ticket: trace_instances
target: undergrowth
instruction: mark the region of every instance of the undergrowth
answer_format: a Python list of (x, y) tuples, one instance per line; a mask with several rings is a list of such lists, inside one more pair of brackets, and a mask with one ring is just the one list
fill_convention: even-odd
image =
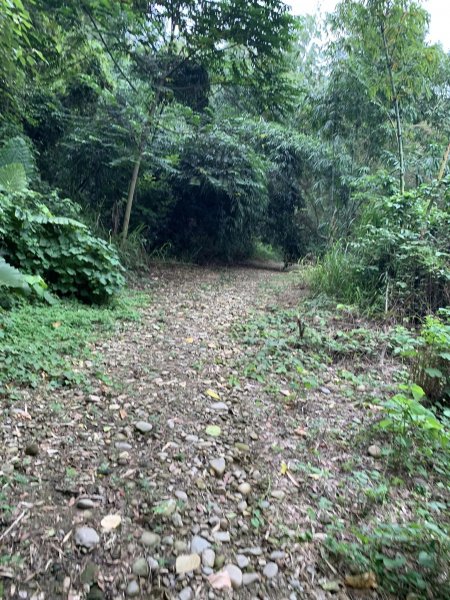
[(54, 387), (62, 385), (82, 384), (86, 378), (76, 364), (77, 360), (90, 358), (101, 369), (101, 357), (94, 356), (89, 346), (91, 342), (112, 332), (118, 327), (127, 327), (127, 322), (139, 318), (137, 308), (147, 299), (146, 295), (127, 292), (121, 295), (111, 306), (103, 307), (85, 305), (73, 300), (59, 301), (51, 306), (38, 304), (24, 304), (9, 311), (0, 309), (0, 395), (13, 396), (16, 389), (25, 386), (35, 387), (44, 384)]
[[(355, 404), (372, 415), (372, 425), (362, 427), (358, 418), (339, 436), (346, 436), (345, 447), (350, 444), (363, 452), (352, 451), (350, 463), (341, 466), (339, 491), (333, 502), (329, 502), (330, 524), (326, 527), (325, 554), (344, 577), (355, 574), (375, 583), (391, 598), (450, 598), (448, 567), (450, 556), (450, 535), (446, 501), (449, 491), (450, 411), (443, 406), (427, 404), (424, 391), (413, 379), (421, 369), (441, 390), (447, 385), (446, 370), (448, 353), (446, 313), (441, 313), (441, 318), (430, 317), (422, 330), (391, 326), (362, 318), (355, 307), (337, 304), (323, 297), (303, 301), (298, 307), (287, 309), (274, 305), (235, 327), (234, 334), (246, 348), (245, 357), (241, 359), (240, 370), (246, 378), (258, 381), (276, 402), (289, 401), (289, 396), (307, 395), (312, 406), (321, 399), (319, 394), (330, 393), (326, 386), (331, 374), (334, 384), (334, 401), (354, 400)], [(303, 465), (301, 455), (290, 463), (294, 472), (304, 469), (320, 478), (324, 473), (310, 465)], [(368, 463), (363, 450), (375, 441), (381, 445), (379, 459)], [(396, 364), (394, 381), (387, 382), (382, 367), (385, 361)]]

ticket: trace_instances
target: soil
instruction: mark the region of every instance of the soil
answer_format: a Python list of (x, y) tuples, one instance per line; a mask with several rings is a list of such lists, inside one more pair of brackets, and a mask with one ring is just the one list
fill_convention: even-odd
[[(295, 274), (257, 268), (202, 268), (174, 266), (154, 269), (138, 283), (149, 299), (138, 322), (119, 324), (113, 338), (95, 343), (93, 351), (102, 356), (104, 377), (100, 381), (87, 360), (77, 366), (90, 376), (90, 389), (29, 390), (7, 408), (0, 436), (0, 455), (4, 482), (14, 473), (14, 484), (4, 484), (2, 501), (14, 508), (0, 526), (0, 555), (10, 559), (0, 564), (3, 597), (39, 600), (101, 598), (118, 600), (129, 597), (150, 598), (274, 598), (337, 599), (382, 597), (376, 590), (351, 591), (322, 549), (330, 514), (343, 516), (355, 510), (357, 500), (345, 486), (342, 468), (356, 451), (362, 464), (373, 470), (379, 457), (368, 455), (355, 437), (375, 416), (336, 385), (336, 364), (325, 367), (324, 386), (298, 396), (287, 390), (271, 393), (263, 383), (243, 377), (240, 368), (247, 348), (231, 333), (236, 324), (275, 305), (295, 307), (305, 293)], [(197, 543), (208, 545), (210, 552), (202, 555), (203, 566), (183, 574), (181, 557), (201, 553)], [(218, 590), (209, 576), (222, 570), (223, 563), (239, 567), (225, 576), (225, 590)], [(316, 466), (313, 472), (292, 472), (290, 460)], [(389, 383), (391, 364), (383, 365), (383, 381)], [(368, 392), (361, 389), (356, 400)]]

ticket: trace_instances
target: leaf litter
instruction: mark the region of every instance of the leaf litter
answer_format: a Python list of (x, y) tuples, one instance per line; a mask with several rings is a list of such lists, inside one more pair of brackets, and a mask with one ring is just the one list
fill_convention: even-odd
[[(359, 511), (360, 491), (349, 484), (348, 463), (355, 470), (377, 468), (372, 458), (362, 451), (355, 459), (354, 434), (370, 426), (375, 414), (373, 399), (387, 393), (396, 366), (385, 361), (382, 377), (372, 379), (368, 387), (342, 378), (343, 364), (324, 363), (315, 383), (296, 365), (305, 385), (291, 387), (293, 382), (273, 361), (264, 366), (268, 377), (256, 376), (246, 368), (252, 343), (256, 348), (267, 332), (260, 331), (250, 344), (236, 336), (236, 327), (256, 315), (272, 314), (274, 304), (290, 309), (300, 303), (304, 290), (293, 275), (259, 269), (201, 269), (189, 267), (157, 267), (141, 287), (149, 294), (139, 322), (118, 324), (114, 336), (91, 344), (103, 372), (81, 360), (77, 368), (87, 376), (89, 384), (83, 387), (26, 389), (2, 403), (3, 419), (0, 442), (0, 528), (2, 565), (0, 573), (5, 590), (20, 590), (24, 599), (39, 600), (58, 598), (125, 598), (128, 590), (152, 597), (174, 597), (189, 585), (198, 598), (222, 597), (220, 590), (233, 587), (233, 598), (319, 598), (353, 598), (351, 589), (370, 590), (371, 598), (381, 597), (375, 575), (370, 571), (349, 575), (345, 570), (337, 571), (324, 556), (323, 547), (330, 519), (345, 524), (349, 511)], [(74, 533), (84, 528), (97, 536), (87, 555), (75, 542)], [(210, 462), (223, 458), (227, 467), (221, 478), (210, 473)], [(209, 402), (227, 396), (227, 411), (214, 411)], [(95, 581), (84, 584), (82, 575), (92, 562)], [(267, 563), (276, 564), (274, 579), (261, 575)], [(374, 510), (394, 518), (394, 504)], [(236, 555), (245, 556), (243, 572), (235, 565)], [(78, 508), (78, 499), (92, 499), (87, 509)], [(39, 451), (29, 456), (24, 449), (35, 443)], [(223, 565), (233, 565), (234, 585)], [(326, 591), (320, 581), (333, 581), (332, 589)], [(135, 429), (140, 422), (145, 435)], [(279, 352), (274, 343), (272, 357)]]

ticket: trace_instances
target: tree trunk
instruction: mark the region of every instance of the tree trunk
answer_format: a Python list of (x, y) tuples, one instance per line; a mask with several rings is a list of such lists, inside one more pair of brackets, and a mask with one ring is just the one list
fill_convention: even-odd
[(405, 169), (403, 143), (403, 136), (399, 101), (392, 69), (392, 64), (389, 53), (385, 31), (385, 26), (382, 18), (380, 21), (380, 26), (386, 62), (386, 67), (388, 72), (394, 108), (396, 127), (396, 133), (398, 153), (399, 163), (399, 185), (400, 193), (403, 194), (405, 190)]
[(122, 245), (124, 244), (127, 238), (131, 213), (134, 197), (137, 182), (140, 168), (143, 156), (143, 148), (144, 144), (142, 142), (139, 150), (139, 154), (135, 163), (129, 188), (126, 207), (123, 224), (122, 235)]
[(122, 235), (122, 245), (124, 244), (127, 238), (132, 207), (138, 178), (148, 136), (152, 126), (155, 133), (156, 129), (153, 122), (154, 122), (157, 110), (161, 103), (161, 91), (162, 81), (158, 83), (156, 94), (149, 111), (148, 120), (142, 131), (136, 161), (134, 166), (129, 188), (126, 207), (123, 224)]

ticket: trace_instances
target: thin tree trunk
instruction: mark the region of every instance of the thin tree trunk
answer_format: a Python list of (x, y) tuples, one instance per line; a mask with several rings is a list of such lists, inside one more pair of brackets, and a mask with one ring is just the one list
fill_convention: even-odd
[(158, 85), (156, 94), (149, 111), (149, 115), (148, 120), (142, 131), (136, 161), (133, 170), (128, 193), (122, 231), (122, 244), (124, 244), (128, 235), (129, 225), (136, 187), (140, 169), (145, 150), (150, 129), (152, 128), (154, 119), (159, 105), (160, 105), (161, 91), (162, 82)]
[(391, 91), (393, 99), (396, 127), (396, 132), (399, 163), (399, 183), (400, 193), (403, 194), (405, 190), (405, 169), (403, 143), (403, 135), (399, 102), (395, 83), (393, 75), (392, 66), (387, 43), (384, 24), (381, 16), (380, 23), (380, 28), (382, 37), (387, 69), (390, 82)]
[(144, 144), (141, 142), (139, 154), (136, 161), (134, 166), (128, 194), (126, 207), (123, 224), (122, 235), (122, 244), (124, 244), (127, 238), (131, 213), (134, 197), (137, 182), (140, 168), (143, 156), (143, 150)]

